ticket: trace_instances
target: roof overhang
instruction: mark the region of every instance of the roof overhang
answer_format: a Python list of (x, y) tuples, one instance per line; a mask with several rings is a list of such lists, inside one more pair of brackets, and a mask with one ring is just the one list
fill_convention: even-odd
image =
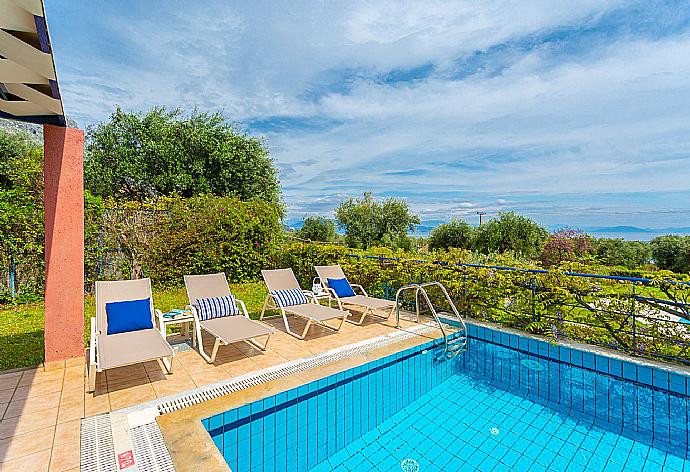
[(47, 25), (43, 0), (0, 0), (0, 117), (39, 124), (66, 125), (62, 101), (60, 96), (52, 51)]

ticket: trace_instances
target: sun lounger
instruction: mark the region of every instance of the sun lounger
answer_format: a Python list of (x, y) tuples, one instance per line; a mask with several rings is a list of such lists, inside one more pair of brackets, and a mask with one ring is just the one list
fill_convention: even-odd
[[(219, 346), (244, 341), (263, 351), (267, 346), (270, 336), (274, 332), (271, 328), (250, 319), (245, 305), (241, 300), (235, 299), (231, 293), (224, 273), (204, 275), (185, 275), (184, 279), (189, 301), (189, 307), (195, 319), (196, 335), (200, 353), (208, 363), (214, 363)], [(210, 357), (203, 351), (202, 330), (206, 331), (215, 338), (214, 346)], [(257, 343), (254, 338), (267, 336), (263, 345)]]
[[(367, 293), (361, 285), (353, 284), (349, 284), (352, 288), (354, 293), (355, 288), (359, 289), (362, 293), (343, 297), (339, 297), (335, 290), (329, 286), (328, 279), (334, 280), (347, 279), (342, 269), (339, 265), (331, 265), (327, 266), (314, 266), (319, 279), (324, 288), (335, 298), (341, 308), (349, 306), (355, 307), (362, 311), (361, 317), (356, 322), (349, 318), (346, 320), (360, 326), (366, 317), (370, 315), (386, 320), (391, 316), (397, 306), (394, 301), (371, 297)], [(388, 313), (384, 316), (376, 312), (383, 311)]]
[[(168, 373), (172, 373), (173, 350), (156, 327), (155, 320), (150, 279), (114, 281), (99, 281), (95, 282), (96, 302), (96, 316), (91, 318), (90, 356), (88, 373), (89, 383), (89, 391), (95, 391), (97, 373), (105, 370), (154, 360), (161, 359)], [(122, 332), (116, 332), (128, 325), (135, 328)], [(109, 330), (109, 318), (111, 322)]]
[[(286, 331), (293, 336), (303, 340), (310, 326), (315, 323), (326, 327), (335, 331), (339, 331), (348, 313), (344, 311), (320, 305), (311, 292), (302, 290), (292, 270), (293, 269), (262, 270), (262, 275), (269, 291), (264, 303), (260, 319), (264, 318), (266, 309), (276, 309), (281, 311)], [(291, 314), (308, 320), (302, 333), (298, 334), (292, 331), (287, 320), (287, 314)], [(325, 323), (333, 320), (341, 320), (337, 327)]]

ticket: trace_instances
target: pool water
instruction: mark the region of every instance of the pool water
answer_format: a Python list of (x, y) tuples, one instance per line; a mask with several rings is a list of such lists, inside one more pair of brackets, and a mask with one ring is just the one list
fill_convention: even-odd
[(569, 348), (555, 346), (521, 336), (472, 326), (469, 350), (451, 359), (444, 359), (437, 341), (422, 345), (205, 419), (202, 423), (234, 472), (323, 471), (483, 471), (506, 470), (529, 471), (690, 471), (688, 456), (688, 377)]
[(398, 471), (406, 459), (420, 471), (573, 471), (681, 471), (690, 469), (683, 458), (596, 426), (594, 420), (572, 418), (556, 410), (475, 380), (466, 375), (455, 375), (424, 395), (312, 469), (312, 472), (329, 471)]

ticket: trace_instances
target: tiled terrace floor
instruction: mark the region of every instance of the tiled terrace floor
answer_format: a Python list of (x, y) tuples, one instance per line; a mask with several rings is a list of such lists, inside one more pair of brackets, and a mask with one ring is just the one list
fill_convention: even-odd
[[(48, 365), (16, 372), (0, 373), (0, 472), (65, 471), (79, 470), (79, 435), (81, 418), (112, 411), (191, 389), (285, 362), (309, 356), (395, 331), (395, 322), (392, 316), (389, 321), (372, 321), (361, 326), (345, 323), (339, 334), (314, 325), (306, 340), (299, 340), (285, 333), (281, 318), (266, 321), (277, 330), (270, 341), (267, 351), (261, 352), (244, 343), (221, 347), (213, 365), (207, 364), (195, 350), (188, 349), (176, 354), (173, 375), (166, 375), (162, 365), (158, 361), (110, 370), (98, 375), (96, 392), (86, 393), (84, 359), (76, 359), (56, 365)], [(183, 340), (178, 336), (170, 336), (169, 341), (173, 344)], [(204, 339), (207, 352), (212, 345), (212, 338)], [(290, 319), (297, 329), (299, 325), (299, 319)]]

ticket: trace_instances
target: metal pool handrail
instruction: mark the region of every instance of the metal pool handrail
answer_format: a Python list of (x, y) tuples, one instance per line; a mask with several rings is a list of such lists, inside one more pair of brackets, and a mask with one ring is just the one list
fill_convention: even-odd
[(466, 325), (445, 287), (439, 281), (433, 281), (417, 284), (412, 284), (406, 285), (398, 289), (396, 293), (396, 327), (400, 328), (400, 296), (403, 292), (413, 290), (415, 291), (415, 306), (417, 321), (419, 321), (420, 308), (419, 307), (419, 294), (422, 294), (431, 312), (443, 335), (444, 345), (444, 355), (449, 353), (449, 344), (448, 335), (439, 317), (435, 307), (431, 302), (425, 287), (436, 286), (440, 288), (452, 310), (454, 315), (461, 324), (464, 334), (459, 342), (460, 346), (456, 351), (465, 347), (467, 330)]

